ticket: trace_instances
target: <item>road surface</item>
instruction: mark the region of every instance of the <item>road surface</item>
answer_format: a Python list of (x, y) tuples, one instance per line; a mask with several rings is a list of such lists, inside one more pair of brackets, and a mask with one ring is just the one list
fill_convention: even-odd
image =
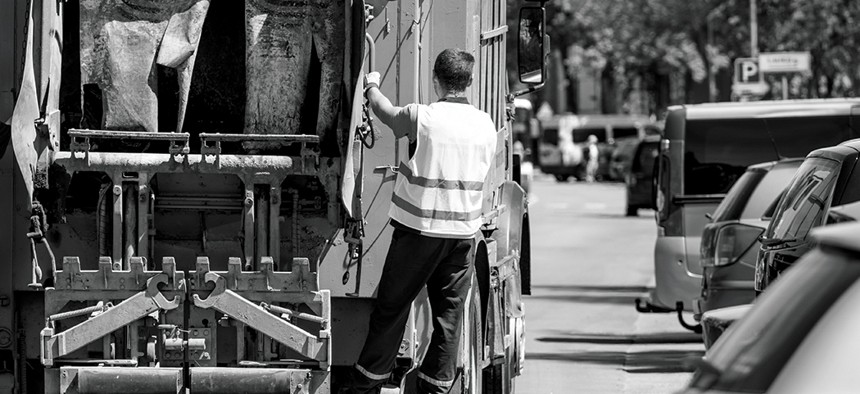
[(646, 296), (653, 283), (653, 249), (656, 233), (653, 211), (640, 210), (640, 217), (631, 218), (623, 216), (625, 197), (623, 184), (557, 183), (546, 176), (533, 181), (530, 199), (530, 212), (532, 235), (532, 296), (526, 296), (526, 361), (524, 373), (516, 381), (517, 393), (527, 394), (672, 393), (683, 387), (691, 376), (690, 361), (700, 357), (704, 350), (699, 335), (683, 329), (672, 314), (638, 314), (634, 308), (634, 298)]

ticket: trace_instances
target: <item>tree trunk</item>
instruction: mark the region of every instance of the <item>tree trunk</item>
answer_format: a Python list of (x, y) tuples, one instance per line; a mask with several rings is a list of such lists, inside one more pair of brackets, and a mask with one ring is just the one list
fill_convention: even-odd
[(607, 114), (611, 114), (618, 113), (618, 109), (616, 105), (617, 88), (614, 67), (610, 60), (605, 66), (601, 73), (601, 92), (602, 90), (601, 101), (602, 113)]

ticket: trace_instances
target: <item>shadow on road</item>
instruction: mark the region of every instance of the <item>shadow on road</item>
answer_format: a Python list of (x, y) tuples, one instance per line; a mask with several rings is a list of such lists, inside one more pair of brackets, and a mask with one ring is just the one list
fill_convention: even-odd
[(598, 294), (543, 294), (528, 296), (527, 300), (542, 300), (566, 302), (586, 303), (595, 304), (599, 303), (604, 304), (612, 304), (633, 305), (636, 298), (642, 298), (641, 294), (622, 295), (618, 294), (608, 294), (604, 295)]
[(647, 295), (650, 289), (643, 286), (611, 286), (555, 285), (537, 285), (532, 287), (533, 293), (525, 300), (543, 300), (567, 302), (593, 303), (616, 304), (624, 304), (633, 305), (635, 299), (640, 298)]
[(605, 212), (594, 212), (584, 211), (578, 213), (577, 217), (585, 218), (608, 219), (614, 219), (637, 220), (654, 220), (654, 214), (652, 213), (648, 215), (642, 214), (635, 216), (626, 216), (624, 212), (620, 211), (616, 212), (609, 211)]
[(628, 293), (626, 292), (635, 293), (646, 293), (652, 290), (654, 288), (643, 286), (628, 286), (606, 285), (532, 285), (532, 289), (538, 290), (547, 289), (545, 290), (582, 292), (605, 292)]
[(665, 333), (629, 334), (588, 334), (576, 333), (557, 336), (535, 338), (540, 342), (573, 343), (612, 344), (662, 344), (685, 343), (701, 343), (702, 339), (701, 335), (693, 333), (675, 332), (669, 332)]
[(626, 372), (635, 373), (669, 373), (692, 372), (696, 369), (693, 363), (704, 355), (704, 351), (660, 350), (653, 351), (633, 352), (629, 353), (620, 351), (599, 351), (564, 353), (527, 353), (525, 359), (530, 360), (543, 360), (577, 362), (621, 366)]

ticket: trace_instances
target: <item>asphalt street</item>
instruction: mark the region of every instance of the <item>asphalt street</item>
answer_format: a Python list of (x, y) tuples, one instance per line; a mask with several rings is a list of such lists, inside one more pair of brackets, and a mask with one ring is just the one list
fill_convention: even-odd
[(532, 296), (526, 296), (526, 361), (524, 373), (516, 381), (517, 393), (563, 394), (570, 393), (672, 393), (683, 387), (691, 376), (690, 361), (702, 356), (704, 349), (699, 335), (683, 329), (673, 314), (639, 314), (634, 308), (634, 298), (646, 296), (653, 283), (653, 249), (656, 233), (653, 211), (640, 210), (639, 217), (624, 217), (625, 190), (623, 184), (557, 183), (548, 176), (533, 181), (530, 197), (530, 211), (532, 234)]

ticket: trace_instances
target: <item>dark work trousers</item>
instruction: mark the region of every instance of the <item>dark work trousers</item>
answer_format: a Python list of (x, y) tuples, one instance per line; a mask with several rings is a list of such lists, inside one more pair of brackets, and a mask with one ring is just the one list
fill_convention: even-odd
[(461, 325), (466, 298), (471, 286), (475, 248), (475, 239), (451, 239), (430, 237), (395, 228), (381, 277), (374, 308), (370, 319), (368, 336), (351, 377), (350, 388), (345, 392), (356, 393), (378, 393), (382, 384), (390, 377), (401, 342), (412, 302), (426, 284), (432, 313), (433, 331), (428, 350), (418, 372), (418, 389), (420, 393), (447, 393), (453, 384), (456, 373)]

